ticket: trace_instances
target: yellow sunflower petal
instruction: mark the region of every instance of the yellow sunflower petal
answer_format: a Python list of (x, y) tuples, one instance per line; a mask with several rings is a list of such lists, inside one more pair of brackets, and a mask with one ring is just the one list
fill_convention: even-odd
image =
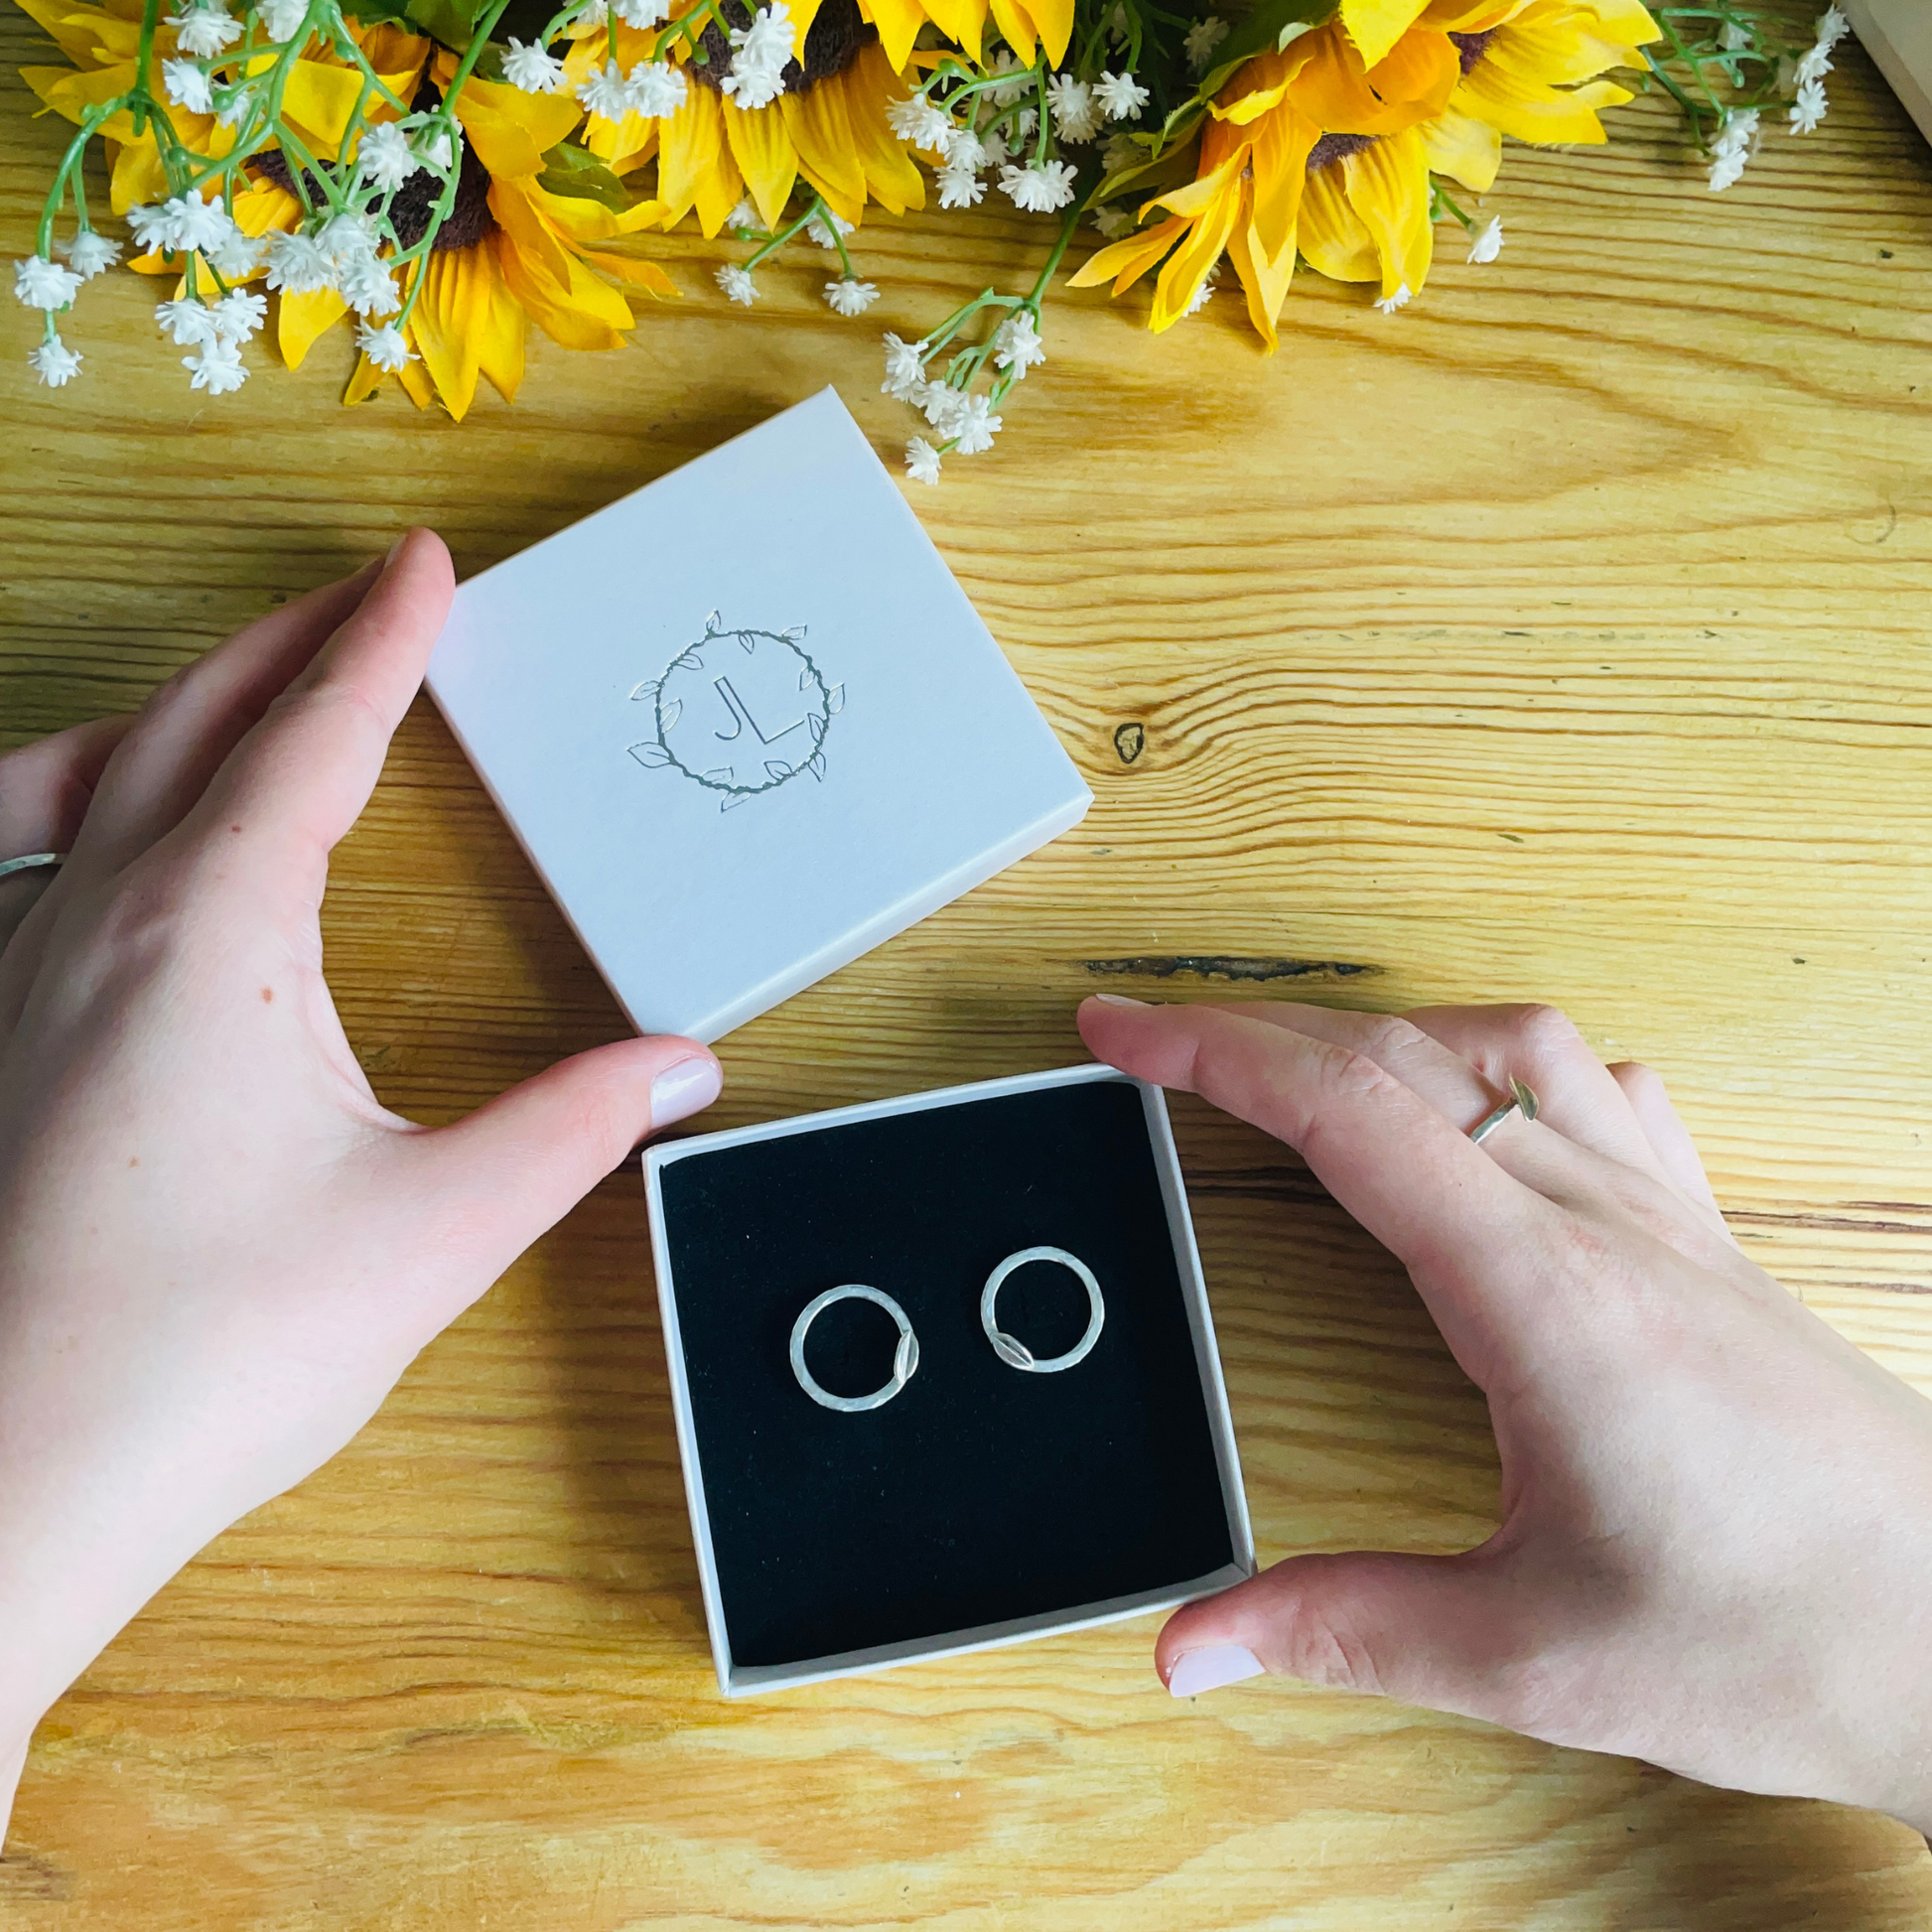
[(778, 103), (799, 171), (841, 218), (855, 223), (862, 218), (866, 201), (866, 175), (858, 155), (843, 88), (827, 80), (802, 91), (782, 94)]
[(303, 294), (284, 293), (278, 298), (277, 343), (285, 364), (292, 369), (299, 367), (316, 341), (347, 313), (347, 303), (335, 290), (318, 290)]
[[(490, 280), (487, 304), (478, 322), (476, 344), (479, 368), (507, 403), (514, 400), (524, 374), (528, 316), (499, 273)], [(407, 364), (402, 372), (406, 384), (410, 370)], [(502, 237), (493, 238), (500, 247)]]
[(1286, 249), (1292, 254), (1302, 196), (1307, 183), (1307, 162), (1320, 134), (1317, 124), (1297, 113), (1292, 103), (1284, 102), (1277, 110), (1253, 125), (1249, 165), (1252, 171), (1251, 215), (1257, 247), (1264, 258), (1271, 261)]
[(1297, 237), (1299, 251), (1317, 272), (1332, 279), (1350, 282), (1376, 280), (1380, 271), (1374, 239), (1348, 201), (1343, 184), (1343, 163), (1320, 168), (1308, 177), (1303, 196)]
[(707, 85), (691, 84), (684, 105), (661, 125), (657, 199), (664, 205), (666, 226), (696, 206), (704, 235), (715, 236), (743, 192), (743, 181), (726, 139), (722, 97)]
[(564, 347), (587, 350), (621, 347), (634, 320), (622, 296), (574, 258), (570, 260), (568, 278), (563, 283), (552, 278), (540, 263), (520, 252), (503, 232), (492, 237), (503, 281), (535, 324)]
[(1000, 34), (1021, 61), (1029, 64), (1034, 60), (1037, 39), (1036, 30), (1024, 0), (991, 0), (991, 15)]
[(150, 135), (119, 145), (115, 154), (110, 179), (110, 205), (114, 214), (124, 216), (129, 207), (165, 199), (169, 191), (166, 172), (154, 137)]
[(570, 256), (556, 234), (515, 180), (493, 180), (488, 191), (488, 207), (499, 224), (515, 243), (518, 254), (538, 262), (555, 281), (568, 283)]
[(902, 69), (909, 60), (919, 28), (925, 24), (925, 13), (915, 0), (859, 0), (861, 14), (877, 28), (884, 54), (895, 73)]
[(113, 26), (122, 25), (98, 8), (61, 4), (59, 0), (17, 0), (19, 4), (69, 60), (79, 66), (92, 66), (100, 59), (97, 50), (112, 43), (108, 36)]
[(1151, 228), (1119, 239), (1096, 252), (1069, 279), (1069, 286), (1077, 288), (1096, 286), (1113, 276), (1113, 295), (1120, 295), (1164, 256), (1188, 224), (1176, 216), (1161, 222)]
[(1432, 171), (1453, 179), (1477, 194), (1484, 194), (1492, 186), (1501, 161), (1501, 133), (1494, 127), (1452, 107), (1435, 120), (1424, 124), (1421, 130)]
[(770, 107), (746, 111), (720, 96), (725, 131), (734, 158), (767, 229), (775, 229), (797, 175), (798, 158), (782, 112)]
[(987, 10), (987, 0), (921, 0), (927, 16), (945, 37), (957, 43), (976, 66), (982, 62), (981, 50)]
[[(88, 110), (126, 92), (133, 85), (134, 73), (132, 63), (101, 69), (79, 70), (64, 68), (22, 68), (19, 72), (46, 107), (78, 124), (86, 115)], [(131, 141), (135, 139), (131, 114), (123, 109), (102, 124), (101, 131), (108, 140)], [(177, 116), (178, 122), (199, 120), (206, 124), (206, 117)]]
[(343, 401), (345, 406), (365, 401), (379, 389), (385, 373), (364, 354), (360, 354), (350, 378), (344, 392)]
[(1296, 45), (1308, 44), (1306, 63), (1290, 86), (1290, 95), (1299, 109), (1328, 132), (1386, 136), (1443, 112), (1460, 76), (1460, 60), (1454, 43), (1443, 32), (1417, 31), (1405, 35), (1390, 55), (1370, 69), (1335, 22), (1300, 38)]
[[(357, 69), (299, 59), (288, 70), (282, 94), (282, 117), (315, 154), (327, 159), (337, 159), (340, 142), (362, 90), (362, 79)], [(383, 83), (406, 99), (416, 77), (411, 72), (381, 73)]]
[(495, 246), (503, 238), (498, 234), (467, 247), (432, 251), (425, 266), (422, 290), (411, 320), (411, 333), (426, 371), (452, 417), (460, 422), (473, 402), (480, 368), (480, 330), (491, 307), (492, 286), (498, 279)]
[(1056, 68), (1063, 63), (1072, 32), (1074, 11), (1073, 0), (1026, 0), (1027, 7), (1051, 65)]
[(496, 179), (539, 174), (544, 152), (564, 139), (582, 117), (582, 109), (572, 93), (530, 94), (504, 84), (485, 81), (472, 75), (456, 99), (457, 116), (483, 166)]
[(1385, 57), (1428, 5), (1429, 0), (1340, 0), (1340, 18), (1344, 29), (1368, 66), (1373, 66)]
[(1236, 172), (1164, 264), (1157, 280), (1149, 327), (1159, 334), (1188, 315), (1192, 302), (1206, 275), (1224, 251), (1244, 207), (1246, 183)]
[(1595, 110), (1628, 102), (1632, 94), (1613, 83), (1600, 80), (1570, 88), (1551, 88), (1493, 59), (1485, 59), (1472, 69), (1450, 99), (1453, 108), (1483, 121), (1500, 132), (1532, 144), (1602, 144), (1608, 139)]
[(630, 285), (642, 288), (658, 299), (678, 299), (679, 291), (662, 268), (650, 261), (586, 248), (581, 251), (582, 259), (608, 274)]
[(1204, 162), (1219, 162), (1195, 181), (1156, 199), (1148, 206), (1166, 208), (1171, 214), (1188, 219), (1200, 216), (1226, 190), (1229, 184), (1245, 168), (1252, 143), (1244, 140), (1225, 159), (1204, 156)]
[(1373, 238), (1381, 265), (1382, 299), (1390, 299), (1406, 287), (1412, 294), (1422, 289), (1431, 265), (1433, 245), (1427, 154), (1421, 134), (1413, 129), (1375, 143), (1341, 163), (1346, 199)]
[(857, 155), (871, 198), (896, 214), (924, 207), (923, 179), (905, 148), (893, 133), (887, 118), (888, 104), (906, 94), (882, 46), (867, 46), (844, 73), (820, 86), (841, 86)]
[(1271, 353), (1279, 346), (1278, 321), (1292, 282), (1297, 253), (1292, 232), (1286, 249), (1277, 257), (1270, 258), (1259, 248), (1254, 223), (1238, 221), (1228, 240), (1228, 255), (1243, 289), (1250, 320)]

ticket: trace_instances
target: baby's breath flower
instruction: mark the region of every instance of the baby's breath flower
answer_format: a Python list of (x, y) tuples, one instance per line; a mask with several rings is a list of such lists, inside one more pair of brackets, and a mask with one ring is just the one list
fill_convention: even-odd
[(987, 158), (985, 146), (977, 132), (969, 127), (955, 127), (947, 138), (944, 150), (944, 160), (947, 168), (971, 173), (985, 167)]
[(356, 151), (356, 165), (360, 177), (382, 191), (394, 191), (422, 167), (403, 130), (393, 122), (384, 122), (365, 129)]
[(1109, 119), (1118, 121), (1134, 118), (1147, 104), (1151, 96), (1149, 90), (1137, 82), (1131, 73), (1115, 74), (1104, 70), (1094, 88), (1095, 97)]
[(374, 255), (378, 244), (377, 232), (368, 217), (353, 210), (345, 209), (331, 216), (316, 234), (317, 244), (340, 270)]
[(1078, 143), (1090, 140), (1098, 129), (1092, 87), (1066, 73), (1057, 73), (1047, 84), (1047, 98), (1056, 132), (1062, 140)]
[(213, 314), (200, 299), (178, 298), (159, 303), (155, 310), (156, 325), (179, 346), (190, 346), (213, 341), (219, 333)]
[(947, 114), (922, 94), (915, 94), (903, 100), (895, 102), (888, 108), (888, 120), (893, 133), (902, 142), (929, 152), (946, 153), (953, 135), (953, 123)]
[(512, 35), (502, 60), (503, 78), (511, 86), (526, 93), (546, 94), (561, 90), (568, 82), (563, 63), (554, 57), (540, 44), (526, 44)]
[(630, 110), (626, 80), (615, 60), (610, 60), (575, 90), (577, 99), (590, 113), (611, 121), (621, 121)]
[(1758, 109), (1746, 109), (1727, 116), (1710, 150), (1709, 188), (1712, 193), (1724, 192), (1740, 178), (1749, 159), (1758, 132), (1759, 114)]
[(1229, 24), (1211, 15), (1195, 23), (1184, 37), (1183, 50), (1190, 69), (1197, 74), (1204, 71), (1208, 66), (1214, 51), (1230, 32)]
[(429, 138), (419, 135), (414, 144), (414, 151), (424, 167), (446, 176), (454, 161), (451, 139), (447, 132), (439, 131)]
[(1827, 114), (1828, 100), (1822, 79), (1814, 77), (1801, 80), (1797, 87), (1795, 97), (1788, 111), (1788, 122), (1793, 133), (1806, 134), (1815, 131)]
[(806, 233), (821, 249), (836, 249), (838, 243), (836, 237), (848, 236), (855, 231), (855, 224), (846, 220), (828, 207), (820, 214), (816, 214), (807, 222)]
[(1492, 217), (1483, 228), (1471, 236), (1467, 259), (1470, 264), (1486, 264), (1494, 261), (1502, 249), (1504, 237), (1500, 217)]
[(675, 114), (685, 103), (688, 91), (686, 76), (681, 69), (665, 61), (638, 64), (626, 80), (626, 97), (631, 110), (647, 118), (661, 118)]
[(249, 372), (241, 360), (239, 345), (231, 341), (214, 338), (204, 343), (191, 354), (182, 358), (183, 366), (191, 370), (191, 388), (217, 395), (239, 389)]
[(1849, 31), (1849, 20), (1835, 3), (1819, 17), (1814, 26), (1815, 44), (1797, 62), (1795, 77), (1801, 87), (1806, 81), (1819, 80), (1834, 68), (1830, 55)]
[(82, 280), (76, 273), (44, 256), (36, 254), (16, 261), (14, 291), (18, 300), (28, 307), (44, 311), (56, 311), (69, 307)]
[(1029, 368), (1044, 363), (1045, 353), (1032, 311), (1020, 310), (1011, 316), (995, 333), (996, 364), (1004, 369), (1010, 369), (1016, 376), (1024, 377)]
[(1376, 300), (1374, 306), (1386, 316), (1392, 316), (1409, 303), (1413, 295), (1413, 290), (1405, 280), (1391, 295)]
[(129, 208), (126, 216), (144, 253), (202, 251), (217, 248), (236, 231), (217, 191), (211, 197), (196, 190), (158, 205), (138, 205)]
[(914, 399), (929, 423), (942, 437), (951, 438), (965, 410), (966, 399), (962, 391), (944, 382), (927, 382)]
[(913, 437), (906, 443), (904, 457), (906, 470), (909, 480), (925, 484), (936, 484), (940, 479), (941, 459), (939, 451), (924, 437)]
[(359, 348), (377, 368), (390, 372), (399, 370), (415, 358), (398, 328), (392, 324), (373, 326), (365, 321), (356, 324), (356, 339)]
[(268, 41), (278, 44), (289, 42), (301, 31), (308, 14), (309, 0), (259, 0), (258, 14)]
[(886, 378), (882, 383), (882, 392), (903, 401), (914, 401), (923, 384), (924, 344), (906, 344), (896, 333), (887, 332), (883, 338), (886, 349)]
[(996, 168), (1008, 159), (1009, 147), (1004, 135), (997, 129), (990, 129), (980, 136), (982, 151), (981, 168)]
[(121, 244), (110, 240), (89, 229), (79, 231), (64, 250), (69, 266), (83, 284), (117, 262), (122, 252)]
[(1121, 206), (1105, 206), (1092, 210), (1093, 223), (1103, 237), (1110, 240), (1116, 238), (1133, 225), (1134, 217), (1131, 210)]
[(269, 289), (297, 295), (335, 287), (338, 279), (337, 266), (331, 254), (311, 234), (276, 232), (266, 238), (268, 265), (266, 280)]
[(162, 62), (164, 88), (170, 102), (192, 113), (205, 114), (212, 111), (213, 103), (211, 89), (207, 72), (193, 60), (173, 59)]
[(977, 206), (986, 193), (986, 184), (972, 172), (948, 166), (940, 170), (936, 178), (939, 191), (939, 207), (948, 209)]
[(247, 342), (262, 326), (266, 312), (266, 299), (262, 294), (240, 290), (232, 290), (211, 306), (208, 312), (215, 332), (222, 340), (239, 344)]
[(880, 293), (876, 284), (848, 277), (828, 283), (824, 286), (824, 296), (827, 303), (838, 315), (850, 318), (862, 314), (876, 302)]
[(666, 19), (669, 11), (668, 0), (616, 0), (615, 10), (620, 21), (632, 28), (642, 30), (659, 25)]
[(762, 222), (760, 214), (749, 198), (742, 198), (727, 216), (724, 226), (733, 230), (746, 230), (763, 233)]
[(791, 60), (796, 44), (796, 31), (783, 0), (771, 0), (771, 4), (756, 13), (748, 27), (731, 29), (732, 72), (720, 82), (721, 91), (741, 109), (750, 110), (767, 105), (783, 91), (783, 68)]
[(1002, 427), (1002, 418), (992, 411), (990, 400), (985, 395), (974, 395), (963, 398), (963, 406), (955, 425), (952, 438), (957, 455), (966, 456), (982, 453), (993, 446), (994, 439)]
[(67, 347), (59, 335), (55, 333), (29, 353), (26, 359), (35, 370), (42, 385), (59, 388), (77, 375), (82, 356)]
[(991, 100), (996, 107), (1004, 109), (1013, 105), (1029, 91), (1032, 84), (1032, 70), (1022, 67), (1011, 51), (1002, 47), (994, 63), (985, 70), (990, 74), (1015, 74), (1017, 79), (989, 90)]
[(234, 282), (244, 279), (258, 270), (263, 258), (266, 245), (262, 240), (246, 236), (237, 228), (232, 228), (228, 235), (206, 251), (206, 259), (225, 281)]
[(1021, 110), (1014, 120), (1014, 129), (1017, 139), (1023, 143), (1032, 137), (1038, 125), (1038, 114), (1035, 108), (1030, 106)]
[(391, 314), (400, 307), (400, 297), (392, 275), (386, 265), (372, 253), (354, 255), (340, 265), (338, 286), (345, 300), (360, 316)]
[(208, 58), (219, 54), (241, 36), (242, 25), (232, 18), (218, 0), (192, 0), (169, 17), (168, 24), (176, 29), (178, 44), (182, 52), (194, 57)]
[(749, 307), (759, 299), (759, 293), (750, 272), (739, 264), (725, 264), (716, 269), (717, 284), (733, 303)]
[(1073, 198), (1075, 171), (1068, 163), (1044, 160), (1021, 169), (1007, 164), (1001, 167), (1000, 186), (1017, 207), (1028, 211), (1051, 212), (1065, 206)]

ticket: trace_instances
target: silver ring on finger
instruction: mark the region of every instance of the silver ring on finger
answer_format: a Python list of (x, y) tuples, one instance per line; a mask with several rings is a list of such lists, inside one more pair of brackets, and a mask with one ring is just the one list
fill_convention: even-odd
[(57, 852), (42, 852), (0, 861), (0, 877), (41, 868), (57, 868), (64, 864), (69, 855)]
[(1468, 1138), (1478, 1146), (1510, 1119), (1519, 1115), (1526, 1121), (1535, 1121), (1540, 1110), (1540, 1102), (1536, 1093), (1523, 1081), (1513, 1078), (1509, 1081), (1510, 1096), (1468, 1130)]

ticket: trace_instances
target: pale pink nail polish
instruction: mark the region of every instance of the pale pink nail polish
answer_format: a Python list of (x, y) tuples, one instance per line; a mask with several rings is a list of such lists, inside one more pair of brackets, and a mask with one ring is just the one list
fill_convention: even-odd
[(659, 1073), (652, 1082), (650, 1092), (651, 1128), (657, 1130), (686, 1118), (712, 1103), (721, 1091), (722, 1075), (717, 1062), (708, 1058), (693, 1057), (678, 1062)]
[(1091, 996), (1096, 1002), (1116, 1007), (1133, 1008), (1145, 1008), (1149, 1003), (1126, 996), (1112, 993), (1099, 993)]
[(1207, 1646), (1185, 1653), (1176, 1661), (1169, 1678), (1169, 1690), (1174, 1698), (1189, 1698), (1264, 1674), (1265, 1668), (1255, 1655), (1242, 1645), (1224, 1644)]
[(386, 554), (383, 563), (385, 569), (394, 563), (407, 541), (409, 531), (405, 530), (393, 543)]

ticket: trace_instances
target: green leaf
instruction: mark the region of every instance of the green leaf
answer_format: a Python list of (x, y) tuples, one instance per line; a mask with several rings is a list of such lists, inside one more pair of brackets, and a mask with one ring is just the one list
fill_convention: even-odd
[(402, 14), (410, 23), (442, 44), (460, 52), (468, 49), (477, 21), (485, 8), (488, 0), (406, 0)]
[(401, 20), (405, 18), (405, 0), (341, 0), (341, 9), (345, 15), (366, 23)]
[(625, 189), (621, 179), (598, 159), (580, 147), (565, 142), (544, 154), (545, 167), (538, 179), (540, 187), (555, 195), (591, 200), (616, 212), (623, 212), (635, 200)]

